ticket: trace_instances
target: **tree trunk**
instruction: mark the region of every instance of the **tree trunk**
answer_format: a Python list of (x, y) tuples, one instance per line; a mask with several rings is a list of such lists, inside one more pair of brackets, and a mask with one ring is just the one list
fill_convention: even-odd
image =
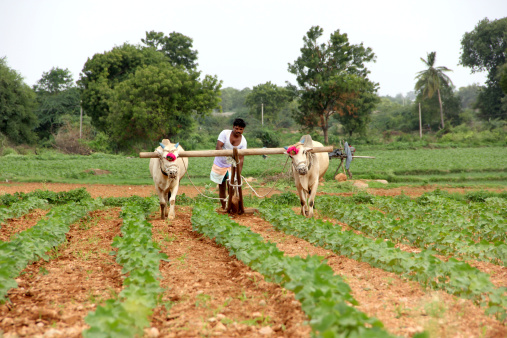
[(420, 139), (422, 139), (422, 125), (421, 110), (421, 104), (419, 101), (419, 127), (420, 135)]
[(328, 127), (327, 120), (325, 115), (321, 115), (320, 117), (321, 127), (323, 132), (325, 145), (328, 145)]
[(444, 128), (444, 124), (443, 111), (442, 102), (439, 88), (437, 91), (438, 95), (439, 102), (440, 108), (441, 123), (442, 129)]

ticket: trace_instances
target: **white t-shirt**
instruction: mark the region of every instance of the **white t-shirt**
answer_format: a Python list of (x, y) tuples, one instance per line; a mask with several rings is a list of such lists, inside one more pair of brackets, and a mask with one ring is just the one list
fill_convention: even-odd
[[(220, 141), (224, 143), (224, 144), (222, 148), (224, 150), (230, 150), (234, 148), (230, 141), (230, 136), (232, 132), (232, 130), (223, 130), (218, 137), (218, 141)], [(225, 161), (227, 157), (223, 156), (219, 156), (221, 157), (215, 157), (214, 162), (214, 164), (218, 165), (219, 167), (226, 168), (230, 167), (232, 166)], [(239, 149), (247, 149), (247, 143), (246, 139), (242, 134), (242, 138), (240, 144), (236, 147)]]

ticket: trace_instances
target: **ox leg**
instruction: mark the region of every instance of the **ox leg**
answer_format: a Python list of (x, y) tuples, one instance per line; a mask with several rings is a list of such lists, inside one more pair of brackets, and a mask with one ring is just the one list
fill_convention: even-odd
[(163, 191), (158, 190), (159, 199), (160, 205), (161, 215), (161, 219), (164, 220), (167, 215), (167, 211), (166, 209), (167, 205), (167, 201), (165, 195)]
[(318, 177), (317, 179), (309, 189), (310, 194), (308, 200), (309, 210), (307, 216), (308, 217), (310, 218), (313, 217), (314, 211), (315, 197), (317, 192), (318, 182)]
[(306, 192), (302, 189), (298, 192), (299, 194), (301, 206), (301, 214), (306, 216), (307, 214), (306, 196)]
[(169, 193), (169, 201), (168, 199), (169, 206), (168, 220), (173, 220), (175, 217), (175, 198), (176, 198), (179, 186), (179, 181), (174, 188)]

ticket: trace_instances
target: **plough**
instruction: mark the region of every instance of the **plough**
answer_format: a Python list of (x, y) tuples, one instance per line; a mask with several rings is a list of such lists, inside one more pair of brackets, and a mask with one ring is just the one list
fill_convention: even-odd
[[(340, 143), (340, 147), (334, 150), (328, 154), (330, 159), (335, 158), (340, 158), (340, 163), (337, 168), (333, 176), (334, 177), (336, 176), (341, 166), (345, 175), (345, 169), (349, 179), (352, 179), (352, 175), (350, 171), (350, 165), (354, 157), (355, 158), (366, 158), (373, 159), (376, 157), (370, 156), (354, 156), (355, 148), (351, 146), (346, 142), (345, 142), (343, 147), (341, 147), (341, 141)], [(345, 159), (345, 164), (343, 167), (342, 166)]]

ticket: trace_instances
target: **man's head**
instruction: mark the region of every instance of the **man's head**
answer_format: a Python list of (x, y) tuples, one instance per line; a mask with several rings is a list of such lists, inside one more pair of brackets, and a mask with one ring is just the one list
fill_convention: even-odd
[(243, 128), (247, 127), (246, 126), (246, 124), (244, 120), (240, 118), (236, 118), (233, 122), (233, 127), (237, 126)]
[(246, 126), (246, 124), (244, 120), (240, 118), (236, 118), (233, 123), (233, 132), (235, 135), (237, 137), (243, 134), (244, 129)]

